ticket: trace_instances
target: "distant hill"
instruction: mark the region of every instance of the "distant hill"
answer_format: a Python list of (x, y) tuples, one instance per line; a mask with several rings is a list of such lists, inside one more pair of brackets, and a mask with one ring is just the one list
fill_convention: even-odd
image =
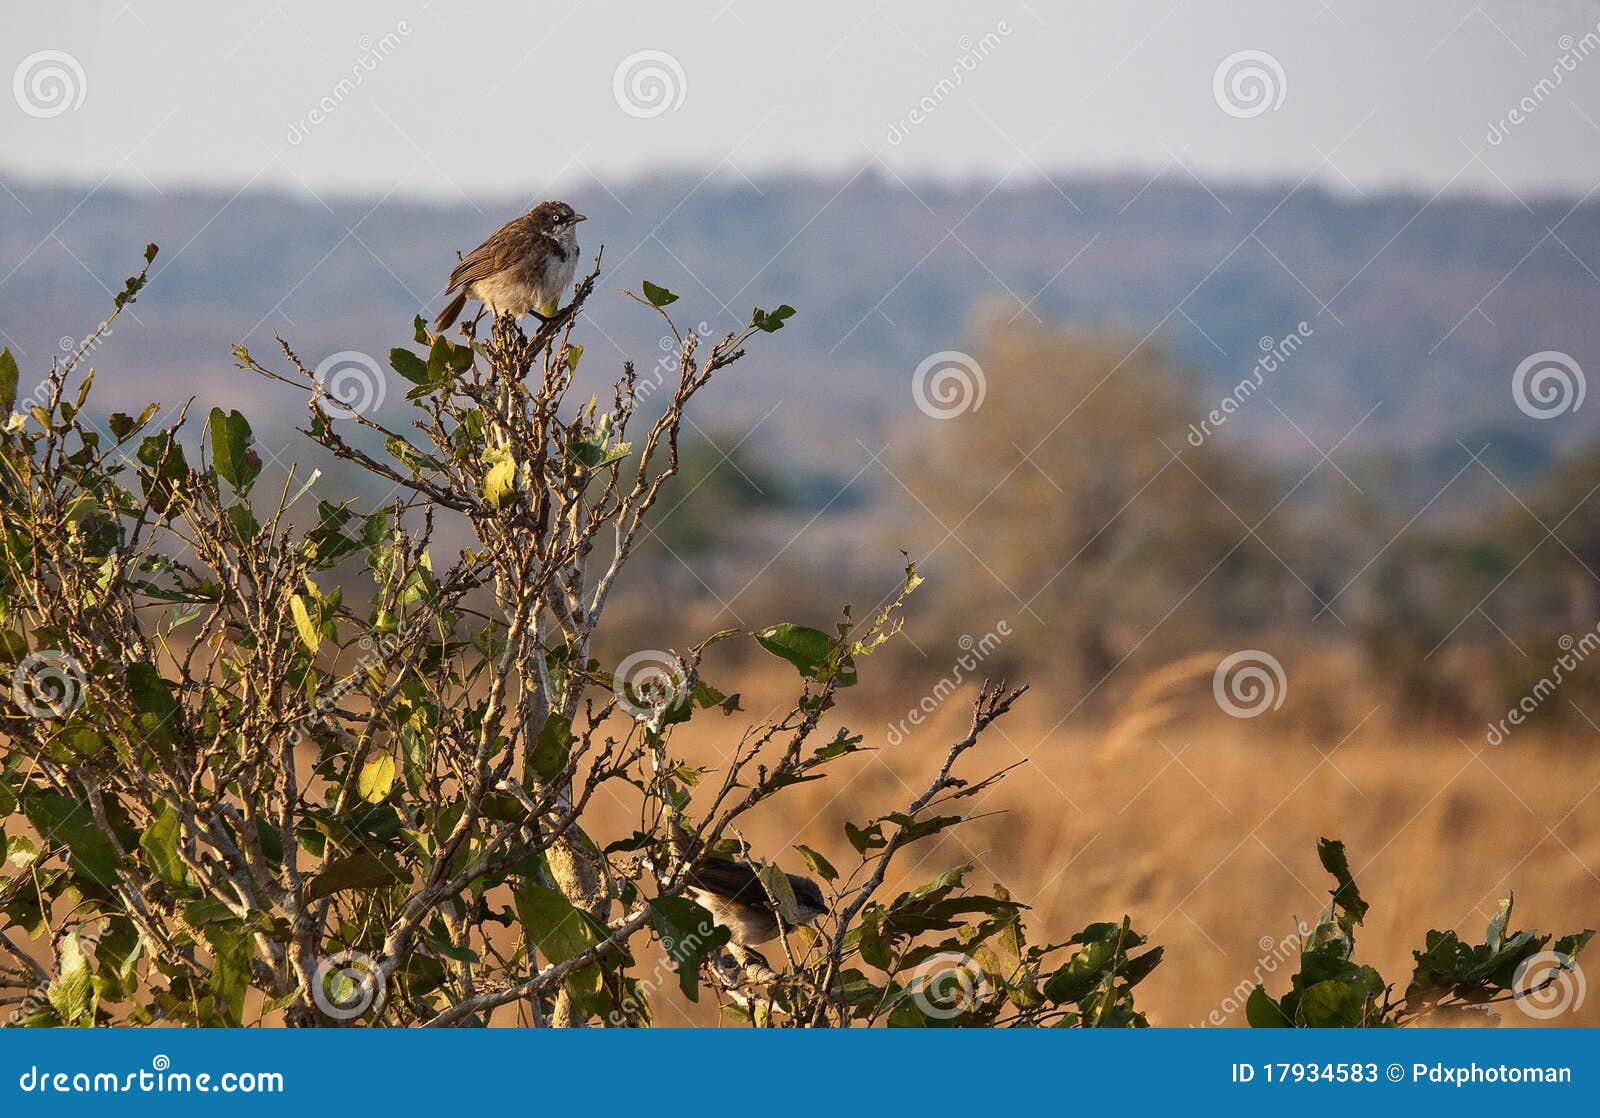
[[(1372, 410), (1346, 448), (1413, 456), (1422, 478), (1459, 469), (1454, 441), (1504, 441), (1506, 454), (1527, 465), (1591, 439), (1600, 425), (1600, 402), (1546, 422), (1524, 416), (1511, 400), (1511, 371), (1531, 352), (1559, 349), (1600, 375), (1600, 203), (1555, 199), (1503, 202), (1451, 196), (1345, 197), (1287, 184), (1207, 189), (1175, 170), (1153, 182), (1110, 179), (935, 185), (864, 174), (845, 181), (670, 177), (568, 191), (587, 215), (585, 250), (605, 244), (606, 288), (594, 299), (586, 366), (597, 378), (629, 355), (646, 368), (660, 357), (658, 322), (620, 294), (647, 278), (679, 292), (682, 321), (726, 330), (756, 305), (794, 304), (800, 314), (711, 396), (703, 426), (741, 433), (759, 424), (746, 449), (805, 460), (811, 471), (848, 479), (876, 448), (926, 423), (911, 399), (911, 371), (930, 352), (966, 346), (974, 313), (1075, 322), (1152, 338), (1194, 370), (1207, 409), (1250, 373), (1263, 339), (1279, 339), (1305, 320), (1312, 335), (1219, 434), (1250, 453), (1286, 460), (1317, 456), (1275, 405), (1325, 450)], [(110, 398), (247, 398), (284, 424), (298, 417), (298, 401), (230, 371), (229, 345), (244, 340), (261, 356), (280, 333), (309, 361), (349, 348), (379, 355), (408, 338), (411, 315), (438, 302), (438, 286), (455, 258), (527, 201), (486, 197), (446, 207), (392, 198), (318, 198), (254, 190), (229, 194), (27, 185), (0, 173), (0, 336), (30, 372), (99, 319), (147, 240), (162, 245), (154, 282), (96, 356)], [(1060, 416), (1040, 416), (1041, 434)]]

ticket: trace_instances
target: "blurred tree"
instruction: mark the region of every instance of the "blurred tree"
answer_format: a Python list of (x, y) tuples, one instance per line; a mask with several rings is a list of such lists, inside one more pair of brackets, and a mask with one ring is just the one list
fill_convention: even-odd
[(1316, 597), (1273, 556), (1284, 546), (1281, 513), (1271, 514), (1281, 489), (1271, 472), (1226, 450), (1227, 428), (1191, 432), (1215, 405), (1198, 401), (1192, 383), (1157, 345), (1109, 335), (1007, 325), (995, 319), (980, 328), (974, 358), (984, 390), (981, 406), (925, 426), (896, 459), (895, 473), (928, 513), (956, 536), (924, 564), (931, 571), (954, 561), (971, 563), (958, 581), (967, 599), (949, 616), (1010, 618), (1020, 637), (1009, 653), (1075, 680), (1080, 688), (1093, 687), (1136, 651), (1145, 665), (1162, 663), (1215, 641), (1218, 632), (1254, 632), (1283, 622), (1286, 604), (1308, 619), (1316, 613)]

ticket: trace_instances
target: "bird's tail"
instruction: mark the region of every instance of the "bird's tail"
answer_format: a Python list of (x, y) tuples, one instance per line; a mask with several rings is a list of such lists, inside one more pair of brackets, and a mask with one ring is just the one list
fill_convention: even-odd
[(440, 313), (435, 322), (435, 333), (441, 333), (449, 328), (458, 318), (464, 309), (467, 298), (466, 292), (462, 290), (457, 292)]

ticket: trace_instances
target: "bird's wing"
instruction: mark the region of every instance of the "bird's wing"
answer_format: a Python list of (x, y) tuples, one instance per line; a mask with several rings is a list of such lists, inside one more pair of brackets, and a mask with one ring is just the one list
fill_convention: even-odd
[(704, 860), (692, 876), (692, 883), (714, 895), (748, 904), (764, 906), (767, 902), (765, 890), (761, 886), (756, 874), (751, 868), (744, 864), (721, 858), (709, 858)]
[(495, 275), (536, 253), (553, 252), (560, 259), (565, 255), (554, 240), (536, 228), (528, 216), (524, 215), (505, 224), (462, 259), (451, 272), (447, 293)]

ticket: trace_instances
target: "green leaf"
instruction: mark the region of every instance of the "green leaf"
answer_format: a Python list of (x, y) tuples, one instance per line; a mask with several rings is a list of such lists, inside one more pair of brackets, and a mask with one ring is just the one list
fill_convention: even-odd
[[(563, 962), (604, 942), (608, 935), (606, 929), (587, 913), (577, 908), (558, 891), (524, 880), (514, 890), (513, 899), (518, 918), (528, 938), (551, 964)], [(568, 977), (564, 985), (577, 1008), (588, 1014), (604, 1013), (610, 1005), (600, 961), (595, 964), (581, 967)], [(610, 964), (627, 958), (620, 954)]]
[(676, 963), (681, 992), (691, 1001), (698, 1001), (700, 967), (702, 960), (729, 940), (729, 930), (715, 924), (709, 912), (686, 898), (679, 896), (662, 896), (649, 901), (653, 924), (669, 957)]
[(24, 797), (23, 810), (31, 825), (49, 845), (61, 844), (67, 846), (70, 867), (79, 875), (79, 885), (98, 886), (100, 891), (107, 890), (117, 882), (120, 859), (117, 849), (97, 825), (89, 806), (59, 792), (38, 790), (30, 792)]
[(530, 757), (533, 770), (541, 779), (548, 780), (553, 779), (565, 769), (570, 753), (573, 737), (569, 720), (558, 712), (549, 716), (536, 741)]
[(1079, 951), (1053, 973), (1045, 983), (1043, 992), (1046, 998), (1057, 1004), (1080, 1001), (1103, 982), (1107, 970), (1112, 964), (1116, 954), (1115, 945), (1102, 941), (1084, 944)]
[(147, 663), (135, 662), (127, 666), (125, 673), (127, 691), (139, 716), (140, 728), (153, 740), (160, 743), (170, 740), (170, 723), (176, 717), (178, 708), (170, 689), (155, 667)]
[(790, 924), (798, 925), (800, 921), (799, 905), (794, 893), (793, 887), (784, 871), (774, 863), (767, 863), (758, 872), (758, 876), (765, 891), (772, 900), (782, 918)]
[[(820, 679), (834, 646), (833, 638), (819, 630), (785, 622), (766, 627), (754, 634), (757, 643), (771, 653), (793, 664), (804, 678)], [(845, 657), (841, 663), (838, 674), (842, 685), (849, 686), (856, 681), (855, 669), (849, 657)]]
[(869, 849), (880, 849), (888, 843), (884, 836), (881, 822), (875, 820), (863, 829), (846, 820), (844, 827), (848, 840), (859, 855), (864, 855)]
[(313, 655), (318, 651), (322, 639), (319, 625), (311, 616), (308, 606), (304, 597), (298, 593), (293, 595), (290, 600), (291, 617), (302, 642)]
[(151, 509), (160, 515), (169, 518), (180, 510), (188, 495), (187, 491), (190, 475), (182, 445), (177, 441), (173, 431), (169, 430), (142, 438), (136, 457), (145, 468), (140, 471), (142, 492)]
[(821, 760), (829, 760), (859, 751), (864, 739), (860, 734), (851, 735), (842, 727), (836, 738), (815, 750), (814, 757)]
[(423, 996), (440, 987), (447, 977), (443, 967), (437, 959), (417, 953), (412, 953), (400, 971), (412, 996)]
[(219, 408), (213, 408), (209, 418), (213, 463), (217, 473), (238, 493), (245, 493), (262, 470), (261, 458), (251, 447), (252, 431), (246, 419), (237, 409), (226, 414)]
[(883, 991), (868, 980), (864, 973), (854, 968), (843, 969), (835, 981), (831, 996), (849, 1006), (871, 1005), (879, 1003), (882, 999)]
[(404, 880), (404, 876), (392, 866), (371, 854), (357, 852), (335, 858), (307, 883), (305, 900), (309, 902), (350, 889), (389, 886)]
[(643, 282), (643, 292), (648, 302), (655, 307), (664, 307), (678, 300), (679, 296), (667, 289), (647, 280)]
[(795, 312), (793, 307), (783, 304), (771, 312), (767, 312), (758, 307), (753, 310), (752, 319), (752, 325), (765, 332), (772, 333), (782, 329), (785, 320), (793, 316)]
[(1364, 1024), (1365, 997), (1359, 990), (1340, 981), (1331, 979), (1314, 984), (1302, 991), (1297, 1008), (1298, 1023), (1305, 1027), (1323, 1028), (1334, 1027), (1356, 1027)]
[(1344, 844), (1340, 841), (1320, 837), (1318, 844), (1319, 858), (1324, 868), (1336, 879), (1337, 887), (1331, 892), (1334, 909), (1340, 910), (1339, 925), (1350, 936), (1355, 926), (1361, 924), (1370, 906), (1361, 898), (1349, 866)]
[(164, 804), (161, 812), (149, 824), (140, 838), (140, 847), (148, 857), (150, 865), (161, 880), (170, 886), (181, 886), (185, 880), (185, 866), (178, 854), (178, 844), (180, 840), (180, 822), (177, 814), (170, 804)]
[(1557, 939), (1554, 948), (1556, 952), (1569, 958), (1573, 958), (1583, 949), (1596, 933), (1594, 930), (1587, 929), (1581, 932), (1563, 936)]
[(796, 844), (794, 848), (801, 853), (809, 869), (829, 882), (836, 880), (838, 876), (838, 872), (832, 864), (821, 854), (808, 846), (801, 844)]
[(97, 756), (106, 746), (105, 738), (89, 727), (72, 727), (62, 731), (57, 740), (64, 742), (76, 756), (86, 758)]
[(224, 924), (216, 924), (206, 930), (206, 939), (212, 950), (213, 960), (210, 988), (217, 1024), (226, 1027), (238, 1027), (243, 1024), (243, 1013), (246, 990), (249, 986), (252, 944), (251, 939), (237, 928)]
[(447, 379), (456, 346), (442, 334), (434, 338), (430, 348), (427, 364), (429, 380), (435, 382), (442, 382)]
[(1164, 947), (1157, 946), (1135, 957), (1128, 959), (1118, 976), (1129, 987), (1135, 986), (1154, 971), (1164, 957)]
[(742, 709), (740, 705), (740, 697), (737, 693), (730, 697), (715, 687), (701, 680), (697, 680), (692, 691), (692, 697), (695, 705), (703, 709), (720, 706), (726, 714), (731, 714)]
[(525, 880), (516, 886), (513, 897), (518, 919), (529, 939), (549, 963), (555, 964), (563, 962), (603, 942), (606, 937), (589, 915), (577, 908), (559, 891)]
[[(114, 298), (114, 307), (119, 310), (127, 304), (135, 301), (138, 294), (142, 289), (148, 279), (144, 271), (137, 275), (128, 277), (125, 282), (124, 290), (116, 294)], [(153, 260), (157, 247), (153, 244), (149, 244), (146, 250), (146, 259), (147, 263)]]
[(883, 928), (884, 908), (875, 904), (868, 907), (861, 915), (859, 945), (862, 959), (870, 965), (887, 972), (893, 966), (891, 938), (884, 935)]
[(913, 592), (925, 582), (925, 578), (918, 573), (916, 562), (908, 562), (905, 571), (906, 577), (902, 592), (904, 594), (909, 594)]
[(183, 914), (185, 922), (196, 928), (203, 928), (215, 923), (227, 923), (237, 927), (237, 923), (230, 910), (221, 900), (209, 896), (198, 900), (192, 901), (185, 905)]
[(1274, 1000), (1268, 995), (1263, 987), (1258, 985), (1252, 991), (1247, 999), (1245, 1007), (1247, 1023), (1253, 1028), (1284, 1028), (1293, 1027), (1293, 1023)]
[(593, 438), (573, 441), (571, 445), (570, 454), (575, 461), (589, 469), (598, 469), (624, 459), (631, 453), (632, 443), (624, 441), (609, 446), (609, 422), (602, 429), (598, 430)]
[(381, 753), (365, 762), (357, 778), (357, 790), (359, 795), (369, 803), (380, 803), (387, 798), (394, 785), (396, 774), (396, 762), (389, 753)]
[(15, 403), (19, 379), (19, 369), (16, 361), (9, 348), (0, 349), (0, 411), (9, 414)]
[(901, 827), (902, 844), (909, 844), (963, 822), (964, 818), (960, 816), (936, 816), (920, 819), (901, 813), (893, 813), (885, 818)]
[(421, 476), (424, 472), (440, 470), (444, 466), (438, 459), (424, 452), (397, 436), (388, 436), (384, 444), (388, 453), (403, 464), (416, 476)]
[(73, 930), (61, 939), (58, 951), (56, 976), (46, 991), (47, 999), (65, 1024), (92, 1024), (96, 1000), (93, 984), (93, 976), (89, 961), (82, 950), (77, 930)]
[(402, 377), (413, 384), (424, 385), (430, 383), (430, 378), (428, 364), (408, 349), (397, 347), (390, 350), (389, 357), (391, 367)]

